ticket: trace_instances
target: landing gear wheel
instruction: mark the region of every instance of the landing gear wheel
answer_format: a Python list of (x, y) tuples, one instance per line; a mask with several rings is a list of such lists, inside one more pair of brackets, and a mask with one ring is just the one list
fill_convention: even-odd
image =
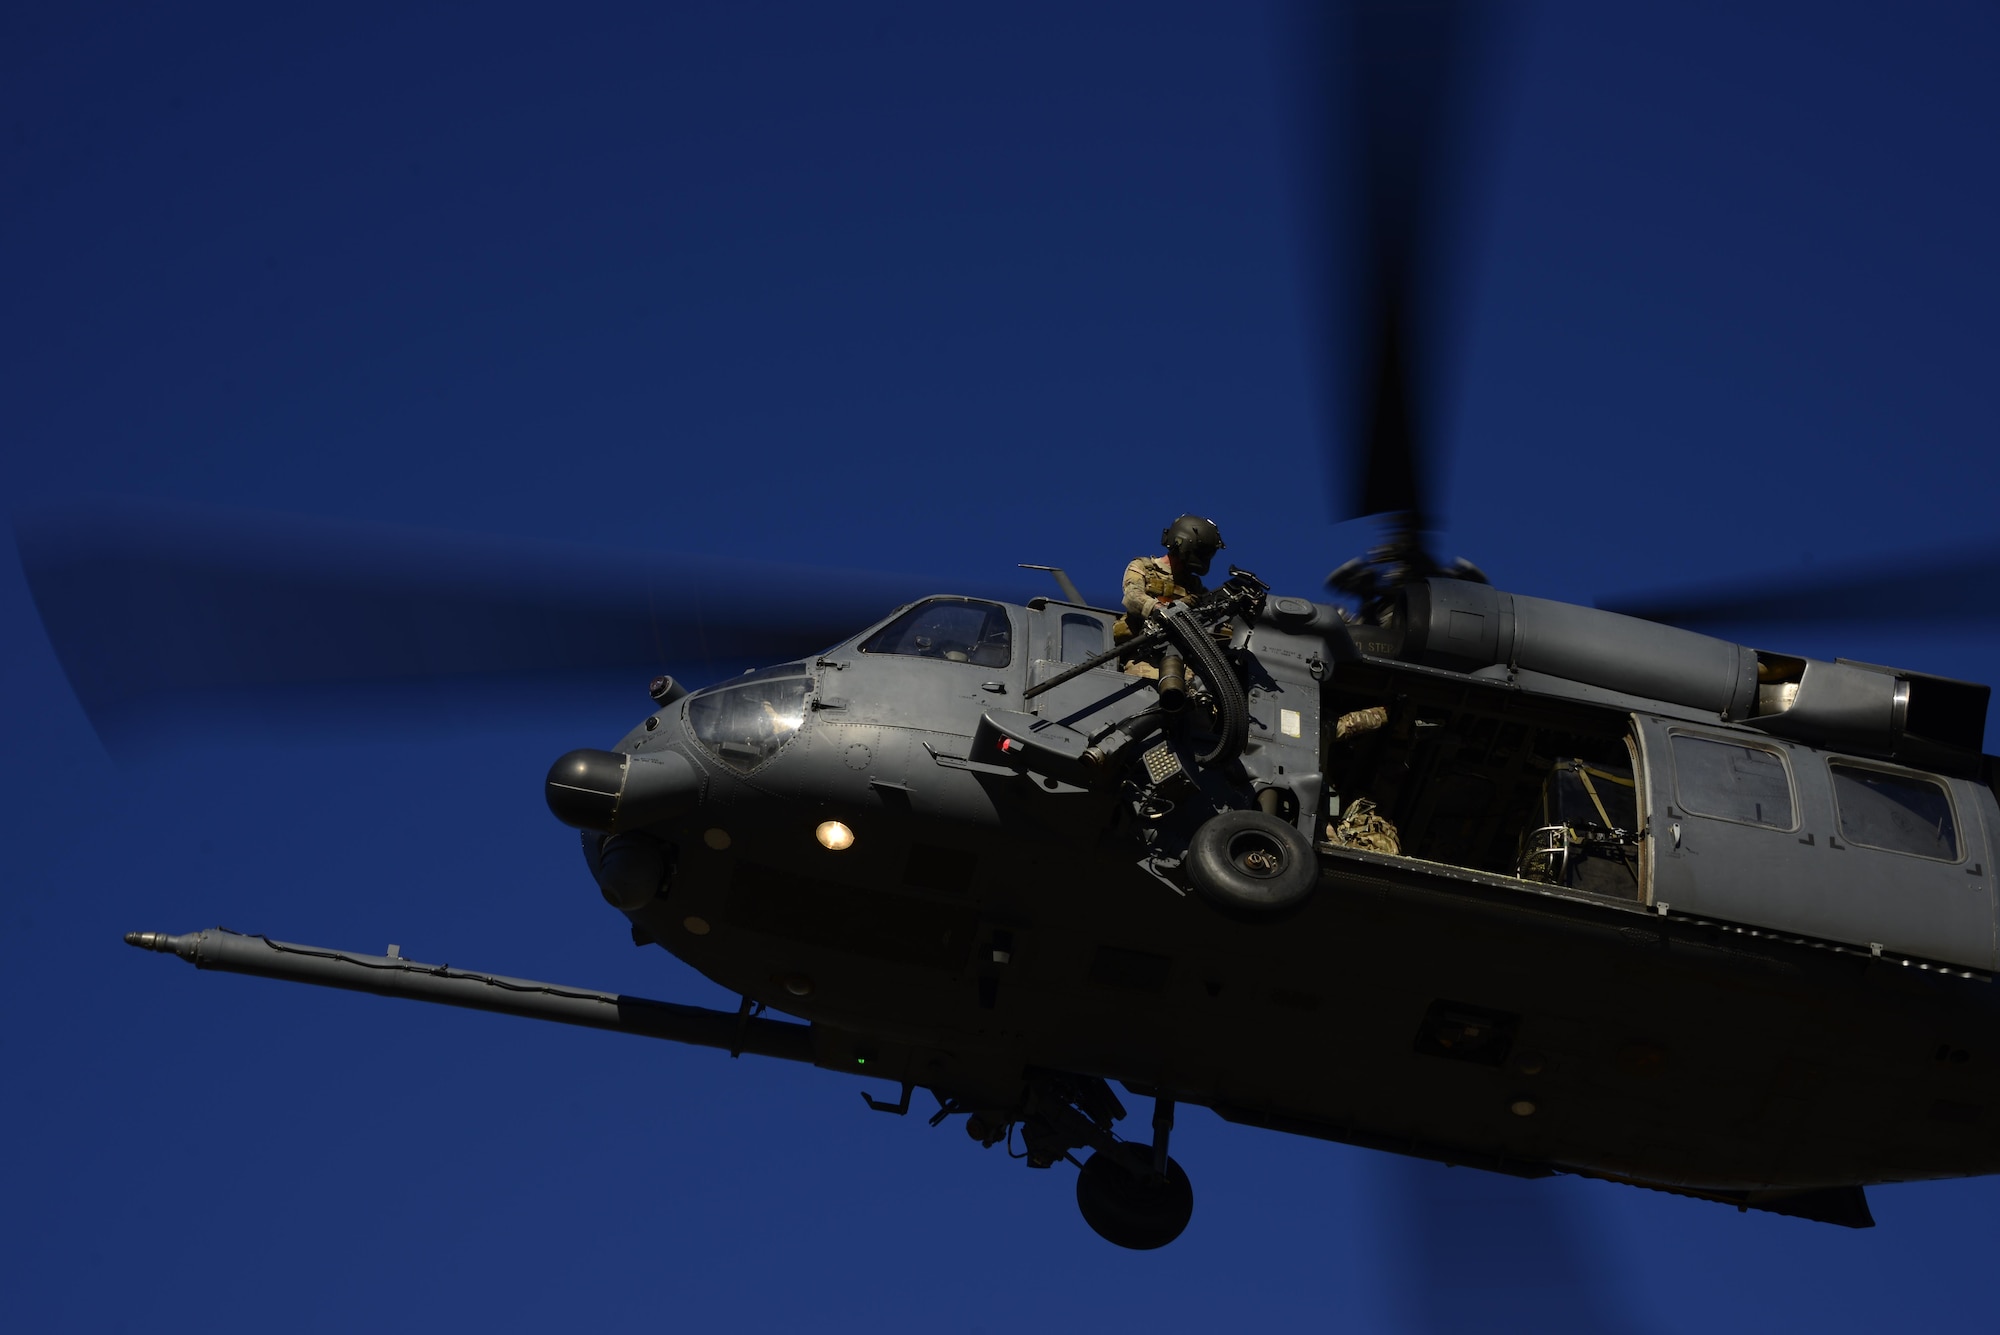
[(1314, 892), (1321, 873), (1311, 845), (1296, 827), (1260, 811), (1232, 810), (1220, 813), (1199, 827), (1191, 840), (1186, 862), (1187, 874), (1195, 890), (1212, 905), (1237, 917), (1269, 917), (1298, 907)]
[(1085, 1162), (1077, 1178), (1076, 1197), (1085, 1222), (1100, 1236), (1119, 1247), (1146, 1251), (1164, 1246), (1179, 1236), (1190, 1220), (1194, 1202), (1190, 1180), (1179, 1164), (1170, 1157), (1164, 1177), (1151, 1171), (1151, 1148), (1132, 1145), (1129, 1163), (1100, 1152)]

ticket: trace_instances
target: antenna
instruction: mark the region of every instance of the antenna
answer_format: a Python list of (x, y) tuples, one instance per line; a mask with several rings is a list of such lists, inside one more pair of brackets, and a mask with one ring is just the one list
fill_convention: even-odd
[(1020, 563), (1018, 568), (1043, 571), (1051, 574), (1064, 596), (1065, 600), (1078, 605), (1089, 606), (1071, 579), (1063, 569), (1055, 566)]

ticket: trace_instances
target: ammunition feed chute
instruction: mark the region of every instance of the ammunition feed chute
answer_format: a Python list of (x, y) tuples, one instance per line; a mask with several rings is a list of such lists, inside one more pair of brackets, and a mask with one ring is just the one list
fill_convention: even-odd
[(1207, 750), (1196, 757), (1203, 766), (1223, 764), (1240, 756), (1248, 739), (1249, 719), (1248, 702), (1244, 684), (1218, 645), (1211, 626), (1194, 607), (1172, 603), (1161, 608), (1157, 617), (1168, 641), (1192, 664), (1207, 689), (1216, 709), (1216, 738)]
[[(1230, 578), (1219, 587), (1189, 602), (1161, 604), (1142, 633), (1120, 648), (1120, 657), (1129, 662), (1164, 647), (1168, 661), (1177, 658), (1192, 668), (1214, 710), (1215, 738), (1195, 759), (1204, 768), (1227, 764), (1241, 755), (1248, 740), (1250, 717), (1245, 682), (1218, 637), (1233, 618), (1253, 619), (1262, 608), (1269, 588), (1253, 574), (1231, 566)], [(1177, 701), (1166, 706), (1178, 710)]]

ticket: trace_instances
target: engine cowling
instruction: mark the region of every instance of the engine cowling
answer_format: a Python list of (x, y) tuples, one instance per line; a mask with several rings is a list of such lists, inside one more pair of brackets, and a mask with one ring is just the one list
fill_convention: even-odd
[(1748, 718), (1757, 709), (1757, 652), (1724, 640), (1599, 609), (1506, 593), (1489, 585), (1449, 579), (1432, 579), (1408, 586), (1403, 593), (1404, 636), (1399, 658), (1468, 672), (1499, 665), (1573, 681), (1632, 696), (1704, 710), (1732, 720)]
[(1957, 770), (1977, 760), (1982, 746), (1989, 687), (1848, 660), (1828, 662), (1762, 651), (1701, 634), (1599, 609), (1506, 593), (1483, 583), (1436, 578), (1405, 586), (1391, 624), (1365, 629), (1376, 638), (1369, 651), (1469, 674), (1504, 666), (1510, 676), (1537, 674), (1638, 698), (1686, 707), (1812, 745), (1856, 751)]

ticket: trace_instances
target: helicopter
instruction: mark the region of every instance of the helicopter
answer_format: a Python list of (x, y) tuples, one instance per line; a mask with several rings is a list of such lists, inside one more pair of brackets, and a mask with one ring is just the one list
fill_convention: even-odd
[[(1585, 1171), (1741, 1203), (1857, 1220), (1859, 1182), (1981, 1169), (1952, 1144), (1981, 1104), (1951, 1041), (1992, 962), (1977, 945), (1985, 886), (1978, 688), (1906, 672), (1814, 661), (1671, 635), (1435, 573), (1406, 540), (1365, 584), (1360, 618), (1238, 578), (1221, 601), (1159, 629), (1189, 659), (1215, 649), (1178, 710), (1099, 659), (1110, 614), (1077, 597), (1016, 603), (947, 592), (912, 603), (807, 656), (687, 695), (658, 683), (653, 714), (613, 750), (572, 755), (551, 779), (554, 806), (584, 827), (593, 881), (642, 934), (742, 991), (746, 1013), (716, 1018), (617, 1003), (659, 1029), (725, 1038), (734, 1051), (802, 1051), (754, 1011), (759, 1003), (813, 1022), (812, 1060), (923, 1090), (992, 1144), (1016, 1127), (1046, 1163), (1093, 1150), (1089, 1217), (1120, 1240), (1148, 1244), (1184, 1224), (1187, 1193), (1167, 1151), (1174, 1103), (1203, 1103), (1239, 1120), (1521, 1171)], [(1701, 1157), (1716, 1123), (1688, 1122), (1684, 1103), (1725, 1088), (1776, 1042), (1818, 1072), (1765, 1097), (1788, 1108), (1834, 1087), (1895, 1085), (1930, 1110), (1908, 1159), (1860, 1167), (1826, 1158), (1760, 1177)], [(926, 1025), (957, 1010), (1023, 1048), (1038, 1005), (1072, 1027), (1095, 1009), (1111, 1027), (1004, 1076), (867, 1011), (897, 989), (901, 971), (937, 976), (937, 992), (900, 994)], [(1822, 881), (1822, 852), (1899, 868), (1949, 867), (1961, 893), (1890, 912), (1868, 892), (1883, 873), (1860, 871), (1832, 905), (1771, 892), (1769, 867)], [(1247, 1005), (1274, 1050), (1324, 1052), (1342, 1087), (1293, 1071), (1289, 1089), (1252, 1088), (1216, 1054), (1242, 1045)], [(1357, 790), (1396, 812), (1410, 855), (1319, 845)], [(1707, 745), (1725, 750), (1712, 768), (1755, 789), (1748, 821), (1703, 807), (1677, 777)], [(1277, 872), (1247, 883), (1197, 856), (1200, 833), (1229, 812), (1255, 834), (1240, 869)], [(998, 886), (1100, 887), (1071, 921), (997, 903)], [(1690, 975), (1775, 997), (1768, 1026), (1670, 985)], [(1852, 838), (1840, 794), (1888, 788), (1887, 835)], [(1150, 1144), (1124, 1142), (1111, 1078), (1155, 1102)], [(222, 968), (278, 948), (216, 936), (169, 948)], [(444, 972), (376, 957), (339, 976), (453, 983)], [(1870, 1000), (1798, 1047), (1797, 1016), (1864, 993)], [(1309, 900), (1259, 912), (1255, 897), (1310, 864)], [(1329, 721), (1376, 707), (1389, 722), (1345, 751)], [(1355, 1084), (1403, 1088), (1407, 1104), (1342, 1108)], [(1620, 1144), (1579, 1149), (1575, 1126), (1614, 1123)], [(1908, 845), (1895, 812), (1926, 813), (1927, 852)], [(1760, 1131), (1799, 1161), (1813, 1152), (1777, 1125)], [(1520, 978), (1571, 969), (1554, 1000)], [(1217, 940), (1243, 947), (1231, 971), (1203, 955)], [(1903, 1105), (1863, 1102), (1856, 1115), (1895, 1122)], [(553, 990), (472, 981), (481, 992), (552, 996)], [(1328, 1048), (1323, 1028), (1338, 1013), (1354, 1042)], [(1343, 960), (1354, 991), (1326, 983), (1328, 959)], [(1757, 872), (1708, 877), (1700, 855)], [(981, 630), (954, 640), (952, 618), (977, 614)], [(361, 959), (290, 952), (327, 970)], [(920, 937), (956, 964), (917, 961)], [(1480, 808), (1464, 790), (1484, 780), (1496, 796)], [(1919, 1031), (1926, 1067), (1901, 1065)], [(1181, 1060), (1219, 1071), (1191, 1080)]]
[[(613, 749), (582, 748), (557, 759), (544, 783), (550, 810), (580, 831), (590, 876), (638, 941), (663, 947), (745, 998), (738, 1016), (224, 932), (130, 934), (129, 943), (221, 969), (520, 1014), (775, 1056), (897, 1082), (901, 1097), (868, 1106), (905, 1115), (920, 1089), (986, 1147), (1020, 1136), (1030, 1166), (1080, 1160), (1076, 1197), (1091, 1228), (1122, 1247), (1164, 1246), (1187, 1225), (1193, 1189), (1168, 1150), (1176, 1105), (1201, 1104), (1229, 1120), (1530, 1176), (1574, 1172), (1847, 1226), (1868, 1226), (1865, 1184), (1999, 1169), (1977, 1128), (1988, 1090), (1963, 1055), (1996, 969), (1989, 832), (2000, 825), (1981, 750), (1987, 689), (1916, 673), (1758, 652), (1689, 631), (1438, 576), (1398, 584), (1391, 605), (1358, 622), (1239, 572), (1123, 646), (1110, 645), (1116, 611), (1046, 596), (1019, 605), (943, 593), (921, 599), (823, 652), (689, 692), (667, 677), (650, 683), (655, 709)], [(1366, 793), (1393, 815), (1406, 848), (1344, 847), (1336, 823)], [(1114, 1082), (1152, 1099), (1149, 1140), (1126, 1140)], [(1170, 647), (1157, 680), (1119, 670), (1148, 640)], [(1376, 710), (1385, 724), (1344, 738), (1334, 723)], [(1801, 1119), (1805, 1098), (1825, 1091), (1840, 1111)]]

